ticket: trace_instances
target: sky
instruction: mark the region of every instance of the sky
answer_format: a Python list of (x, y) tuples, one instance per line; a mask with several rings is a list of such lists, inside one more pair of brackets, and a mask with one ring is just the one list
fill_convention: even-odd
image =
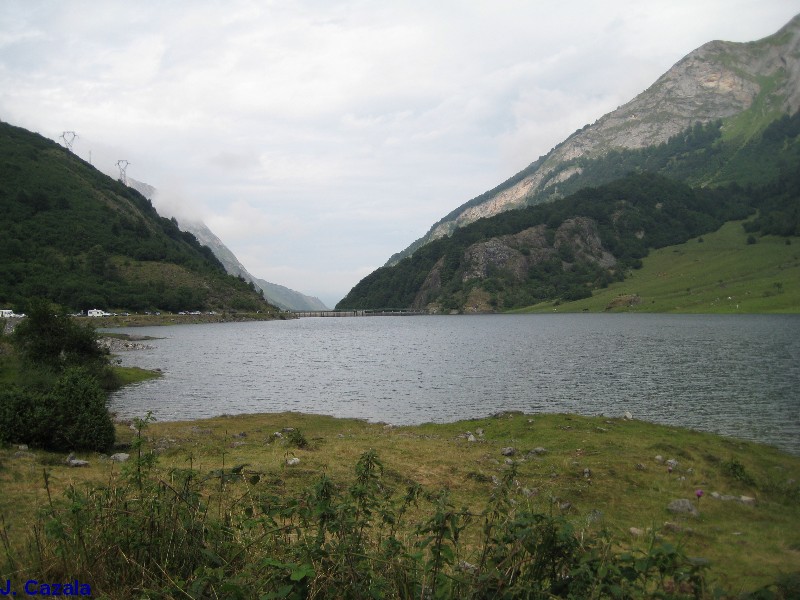
[(75, 131), (74, 152), (108, 174), (119, 177), (118, 160), (128, 160), (127, 175), (159, 189), (153, 205), (164, 215), (204, 220), (253, 275), (317, 297), (331, 307), (360, 280), (419, 237), (448, 212), (520, 171), (576, 130), (632, 99), (689, 52), (710, 40), (753, 41), (774, 33), (800, 11), (798, 0), (381, 0), (192, 0), (167, 2), (152, 0), (3, 0), (0, 4), (0, 119), (60, 142), (64, 131)]

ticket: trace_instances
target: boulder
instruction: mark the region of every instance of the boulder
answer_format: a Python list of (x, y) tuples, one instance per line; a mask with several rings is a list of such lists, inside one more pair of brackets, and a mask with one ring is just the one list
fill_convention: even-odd
[(673, 513), (680, 514), (688, 514), (692, 516), (698, 516), (699, 513), (696, 506), (691, 500), (685, 499), (678, 499), (671, 501), (667, 507), (667, 510)]
[(504, 456), (509, 456), (507, 457), (513, 456), (517, 453), (516, 449), (512, 447), (505, 447), (501, 449), (501, 454)]
[(128, 453), (124, 453), (120, 452), (121, 453), (116, 453), (111, 455), (108, 459), (114, 462), (121, 462), (119, 463), (125, 462), (129, 460), (130, 456)]

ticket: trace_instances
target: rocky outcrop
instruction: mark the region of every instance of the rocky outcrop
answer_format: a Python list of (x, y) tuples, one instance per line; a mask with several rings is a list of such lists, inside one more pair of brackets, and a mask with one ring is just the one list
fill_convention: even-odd
[(637, 149), (660, 144), (697, 123), (704, 123), (741, 115), (757, 104), (760, 111), (792, 113), (800, 109), (800, 14), (775, 34), (758, 42), (740, 43), (717, 41), (709, 42), (683, 58), (646, 90), (629, 102), (573, 134), (544, 157), (482, 200), (469, 202), (432, 227), (425, 237), (405, 250), (393, 256), (389, 264), (394, 264), (421, 245), (450, 234), (456, 229), (480, 219), (525, 206), (535, 200), (540, 201), (555, 190), (559, 183), (580, 172), (580, 167), (570, 162), (579, 157), (592, 158), (603, 156), (612, 150)]
[[(562, 268), (569, 269), (574, 262), (591, 262), (609, 270), (616, 265), (616, 259), (603, 245), (595, 222), (587, 217), (574, 217), (563, 222), (554, 233), (548, 233), (547, 225), (540, 225), (526, 229), (517, 234), (494, 237), (471, 245), (465, 250), (461, 262), (461, 282), (483, 281), (500, 272), (506, 277), (511, 277), (520, 283), (526, 280), (532, 267), (562, 256), (569, 256), (569, 260), (562, 260)], [(428, 274), (413, 303), (414, 308), (432, 308), (431, 301), (437, 297), (441, 291), (442, 270), (444, 265), (444, 258), (440, 258)], [(463, 307), (466, 312), (491, 312), (490, 295), (479, 287), (473, 288)]]

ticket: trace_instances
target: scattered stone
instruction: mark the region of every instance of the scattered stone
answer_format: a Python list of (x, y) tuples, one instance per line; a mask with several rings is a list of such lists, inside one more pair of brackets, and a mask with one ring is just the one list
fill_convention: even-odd
[(676, 499), (669, 503), (666, 510), (678, 514), (688, 514), (692, 516), (697, 516), (699, 513), (693, 502), (687, 499)]
[(21, 444), (17, 446), (17, 449), (21, 451), (25, 451), (29, 450), (29, 448), (27, 444)]
[(481, 428), (477, 428), (475, 433), (480, 437), (484, 436), (484, 430)]
[(632, 420), (633, 418), (632, 413), (628, 411), (625, 411), (624, 415), (624, 419), (627, 420)]
[(608, 430), (607, 428), (600, 427), (598, 426), (594, 429), (597, 431), (601, 433), (605, 433), (609, 431)]
[(588, 467), (584, 469), (583, 474), (584, 478), (588, 478), (587, 479), (591, 477), (591, 471)]
[(679, 533), (684, 531), (683, 527), (679, 524), (668, 521), (664, 523), (664, 529), (671, 532), (675, 533)]
[(119, 463), (125, 462), (130, 459), (130, 455), (127, 453), (123, 453), (119, 452), (121, 453), (116, 453), (111, 455), (108, 459), (114, 462), (121, 462)]
[(89, 465), (89, 462), (85, 460), (77, 459), (74, 453), (70, 453), (67, 458), (65, 462), (70, 467), (85, 467)]
[(660, 455), (656, 455), (654, 459), (657, 463), (663, 463), (664, 461), (663, 457)]
[(272, 435), (273, 438), (282, 438), (283, 436), (284, 435), (280, 432), (275, 431)]
[(292, 427), (283, 427), (281, 431), (284, 433), (290, 433), (296, 430)]
[(642, 464), (642, 463), (638, 463), (635, 465), (635, 469), (638, 471), (645, 471), (646, 469), (645, 465)]
[(630, 527), (629, 530), (630, 534), (635, 537), (640, 537), (644, 535), (645, 531), (642, 529), (635, 527)]
[(514, 460), (511, 458), (507, 457), (505, 460), (505, 464), (510, 466), (514, 464)]
[(470, 563), (464, 560), (463, 560), (458, 563), (458, 569), (464, 572), (468, 573), (473, 574), (477, 573), (478, 569), (476, 565)]
[(501, 484), (501, 481), (497, 476), (493, 475), (492, 474), (491, 478), (493, 485), (498, 486), (502, 485)]
[(753, 506), (756, 504), (756, 499), (752, 497), (744, 496), (740, 496), (739, 501), (743, 504)]
[(470, 442), (477, 442), (477, 438), (472, 434), (469, 434), (468, 438), (467, 436), (467, 441)]
[(563, 511), (567, 511), (571, 509), (572, 508), (572, 504), (568, 501), (564, 501), (564, 502), (559, 503), (559, 509)]
[(593, 509), (588, 515), (587, 520), (589, 523), (598, 522), (602, 520), (604, 516), (603, 512), (597, 509)]
[(296, 457), (291, 457), (286, 460), (286, 465), (289, 466), (295, 466), (299, 464), (300, 464), (300, 459)]
[(672, 468), (673, 469), (677, 469), (678, 465), (679, 467), (679, 463), (676, 459), (670, 459), (666, 461), (667, 466)]
[(528, 452), (528, 456), (535, 455), (543, 455), (547, 453), (546, 449), (542, 447), (537, 447)]
[(501, 454), (504, 456), (514, 456), (517, 452), (516, 448), (510, 447), (505, 447), (501, 449)]

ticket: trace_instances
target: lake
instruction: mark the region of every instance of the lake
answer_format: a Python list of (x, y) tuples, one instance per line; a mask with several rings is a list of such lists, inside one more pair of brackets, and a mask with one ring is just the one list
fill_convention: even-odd
[(164, 377), (128, 387), (112, 395), (111, 408), (121, 418), (143, 416), (149, 409), (160, 420), (188, 420), (227, 414), (292, 411), (358, 418), (401, 425), (482, 417), (501, 411), (563, 412), (620, 417), (628, 410), (637, 419), (703, 430), (771, 444), (800, 456), (800, 315), (719, 315), (557, 314), (533, 315), (415, 316), (342, 318), (306, 318), (288, 321), (210, 324), (111, 330), (164, 338), (147, 342), (151, 349), (121, 353), (122, 364), (163, 369)]

